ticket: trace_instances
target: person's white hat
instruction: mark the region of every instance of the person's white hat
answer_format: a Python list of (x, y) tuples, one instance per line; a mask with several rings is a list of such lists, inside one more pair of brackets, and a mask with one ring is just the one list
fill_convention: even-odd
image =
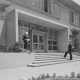
[(28, 34), (28, 32), (24, 32), (27, 34)]

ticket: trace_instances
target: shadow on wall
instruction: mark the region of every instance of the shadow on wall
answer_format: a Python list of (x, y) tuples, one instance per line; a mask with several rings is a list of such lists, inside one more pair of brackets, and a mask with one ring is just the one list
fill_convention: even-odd
[(6, 17), (4, 17), (3, 21), (1, 18), (0, 21), (0, 43), (4, 43), (5, 45), (6, 41), (7, 35), (6, 36), (7, 32), (6, 28), (7, 30), (6, 25)]

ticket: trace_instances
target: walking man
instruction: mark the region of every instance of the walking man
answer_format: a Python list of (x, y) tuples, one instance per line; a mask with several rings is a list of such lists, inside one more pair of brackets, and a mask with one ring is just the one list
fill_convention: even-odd
[(66, 57), (69, 52), (70, 56), (70, 60), (72, 60), (72, 51), (71, 53), (72, 48), (71, 41), (69, 41), (68, 49), (69, 50), (65, 52), (64, 58), (66, 58)]

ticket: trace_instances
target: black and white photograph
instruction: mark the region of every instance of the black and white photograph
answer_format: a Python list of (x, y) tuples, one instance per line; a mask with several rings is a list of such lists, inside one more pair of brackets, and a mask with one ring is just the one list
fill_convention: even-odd
[(80, 0), (0, 0), (0, 80), (80, 80)]

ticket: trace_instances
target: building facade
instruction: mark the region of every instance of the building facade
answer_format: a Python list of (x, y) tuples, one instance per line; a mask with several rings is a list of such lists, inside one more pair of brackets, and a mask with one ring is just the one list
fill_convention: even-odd
[[(1, 25), (1, 36), (0, 41), (1, 43), (14, 44), (15, 42), (19, 42), (23, 44), (23, 49), (24, 47), (24, 42), (22, 38), (25, 33), (28, 32), (29, 42), (28, 40), (27, 46), (27, 50), (31, 52), (64, 52), (68, 49), (67, 48), (70, 38), (71, 40), (73, 39), (69, 36), (72, 35), (71, 30), (73, 29), (80, 30), (80, 9), (79, 11), (80, 6), (71, 0), (7, 0), (11, 2), (11, 4), (10, 6), (6, 8), (7, 12), (7, 13), (4, 20), (3, 25)], [(73, 42), (72, 43), (73, 45)]]

